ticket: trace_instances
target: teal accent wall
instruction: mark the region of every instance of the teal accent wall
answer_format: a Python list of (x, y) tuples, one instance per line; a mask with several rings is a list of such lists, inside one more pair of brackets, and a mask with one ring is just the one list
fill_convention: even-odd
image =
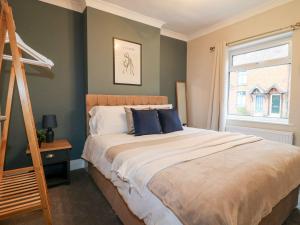
[[(88, 7), (85, 12), (86, 22), (86, 30), (87, 34), (86, 42), (88, 93), (115, 94), (124, 94), (155, 95), (159, 95), (160, 91), (160, 29), (108, 13)], [(142, 86), (122, 85), (113, 85), (113, 39), (114, 37), (142, 44)]]
[[(83, 14), (35, 0), (9, 0), (13, 9), (17, 30), (23, 40), (36, 50), (52, 60), (55, 64), (52, 70), (30, 66), (26, 66), (29, 89), (33, 108), (34, 117), (38, 128), (41, 128), (42, 114), (56, 114), (59, 126), (55, 130), (56, 138), (68, 138), (74, 147), (71, 153), (72, 160), (80, 158), (86, 137), (85, 128), (85, 93), (133, 95), (167, 95), (171, 103), (175, 104), (175, 80), (185, 80), (186, 68), (186, 42), (181, 41), (160, 35), (160, 29), (114, 15), (91, 8), (87, 8)], [(113, 37), (124, 39), (142, 44), (142, 86), (118, 85), (113, 85)], [(19, 99), (15, 94), (6, 160), (6, 169), (10, 169), (28, 165), (32, 162), (25, 152), (27, 142)], [(4, 68), (3, 77), (0, 83), (1, 93), (6, 93), (9, 75), (10, 63), (4, 62)], [(2, 102), (6, 99), (6, 94), (1, 95)]]
[[(82, 14), (55, 6), (34, 0), (8, 0), (12, 7), (17, 31), (24, 41), (36, 50), (52, 60), (56, 64), (51, 71), (40, 67), (26, 66), (28, 83), (33, 109), (34, 117), (38, 127), (41, 127), (41, 119), (43, 114), (57, 114), (58, 127), (55, 131), (56, 138), (68, 138), (73, 145), (73, 149), (71, 153), (72, 159), (76, 159), (80, 157), (83, 148), (85, 137), (85, 102), (84, 98), (85, 94), (85, 85), (83, 65), (84, 56), (83, 51), (83, 19)], [(6, 168), (10, 169), (30, 164), (30, 159), (25, 153), (27, 142), (21, 110), (19, 98), (15, 94), (14, 99), (6, 160)], [(1, 93), (6, 92), (7, 83), (9, 76), (10, 63), (5, 62), (4, 78), (1, 83)], [(5, 101), (5, 94), (0, 97)]]
[(176, 90), (175, 85), (178, 80), (182, 81), (186, 81), (187, 51), (187, 42), (179, 40), (165, 36), (161, 36), (160, 41), (160, 95), (168, 96), (169, 102), (176, 106)]

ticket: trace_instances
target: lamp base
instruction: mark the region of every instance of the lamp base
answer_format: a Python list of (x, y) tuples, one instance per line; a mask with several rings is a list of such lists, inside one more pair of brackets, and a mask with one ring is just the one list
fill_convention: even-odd
[(54, 130), (53, 132), (52, 128), (48, 128), (46, 134), (46, 143), (52, 143), (54, 140)]

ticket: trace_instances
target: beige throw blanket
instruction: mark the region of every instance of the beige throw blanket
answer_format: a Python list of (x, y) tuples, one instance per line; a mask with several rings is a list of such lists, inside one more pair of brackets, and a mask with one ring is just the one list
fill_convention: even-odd
[(300, 183), (300, 151), (296, 147), (262, 140), (256, 137), (229, 133), (209, 132), (205, 135), (197, 134), (184, 135), (179, 138), (169, 138), (165, 140), (150, 141), (141, 143), (133, 143), (116, 146), (109, 149), (106, 156), (112, 163), (112, 169), (120, 178), (129, 183), (132, 188), (142, 195), (143, 189), (147, 187), (154, 194), (186, 225), (257, 225), (263, 217), (270, 213), (274, 206)]
[(106, 157), (110, 163), (112, 163), (115, 157), (119, 154), (127, 151), (141, 148), (145, 146), (156, 146), (160, 144), (164, 144), (180, 140), (186, 140), (187, 138), (191, 138), (199, 136), (199, 133), (195, 133), (197, 134), (191, 134), (179, 136), (165, 138), (163, 139), (156, 139), (147, 141), (139, 142), (134, 142), (123, 144), (119, 144), (121, 145), (114, 146), (107, 151), (106, 156)]

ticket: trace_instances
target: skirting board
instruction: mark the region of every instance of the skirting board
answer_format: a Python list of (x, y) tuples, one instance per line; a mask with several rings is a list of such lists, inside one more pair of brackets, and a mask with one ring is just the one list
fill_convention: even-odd
[(71, 160), (70, 163), (70, 169), (71, 171), (84, 168), (87, 168), (87, 164), (86, 164), (85, 160), (81, 159), (77, 159), (75, 160)]

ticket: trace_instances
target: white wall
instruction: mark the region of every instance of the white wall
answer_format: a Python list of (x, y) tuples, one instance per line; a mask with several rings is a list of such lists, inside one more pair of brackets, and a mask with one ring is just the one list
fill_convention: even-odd
[[(209, 50), (210, 46), (214, 46), (219, 41), (230, 42), (276, 29), (288, 26), (300, 21), (300, 0), (296, 0), (245, 20), (216, 31), (188, 42), (187, 76), (188, 94), (189, 122), (191, 126), (206, 128), (210, 92), (213, 55)], [(291, 90), (290, 121), (290, 125), (276, 125), (250, 122), (232, 121), (228, 122), (232, 125), (240, 125), (245, 126), (279, 130), (292, 131), (295, 133), (295, 143), (300, 146), (300, 30), (296, 30), (293, 36), (293, 60), (292, 67)]]

